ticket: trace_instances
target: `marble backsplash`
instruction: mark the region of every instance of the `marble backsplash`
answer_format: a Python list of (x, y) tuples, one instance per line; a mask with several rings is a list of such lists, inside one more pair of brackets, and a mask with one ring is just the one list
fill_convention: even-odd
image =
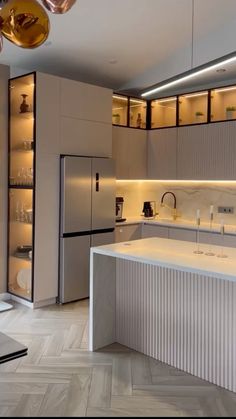
[[(142, 215), (143, 201), (156, 201), (156, 208), (161, 218), (171, 217), (171, 211), (167, 208), (160, 207), (161, 198), (164, 192), (169, 191), (173, 192), (176, 196), (178, 217), (184, 220), (194, 221), (196, 218), (196, 210), (200, 209), (201, 222), (209, 222), (209, 215), (210, 205), (214, 205), (214, 222), (218, 224), (222, 218), (225, 224), (236, 225), (236, 182), (178, 182), (136, 181), (117, 181), (117, 185), (116, 196), (123, 196), (124, 200), (123, 217), (134, 217)], [(234, 214), (218, 214), (218, 206), (227, 206), (234, 207)], [(167, 195), (164, 201), (167, 205), (173, 207), (173, 196)]]

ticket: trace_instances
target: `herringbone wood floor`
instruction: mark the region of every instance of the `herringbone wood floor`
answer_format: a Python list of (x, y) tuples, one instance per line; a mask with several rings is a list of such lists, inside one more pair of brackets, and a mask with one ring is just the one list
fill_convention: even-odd
[(42, 417), (49, 416), (121, 416), (168, 416), (200, 416), (211, 417), (236, 416), (236, 394), (227, 391), (138, 353), (116, 344), (94, 353), (88, 351), (88, 300), (61, 306), (56, 305), (41, 309), (32, 310), (13, 302), (15, 309), (0, 314), (0, 331), (30, 347), (28, 356), (0, 365), (0, 416)]

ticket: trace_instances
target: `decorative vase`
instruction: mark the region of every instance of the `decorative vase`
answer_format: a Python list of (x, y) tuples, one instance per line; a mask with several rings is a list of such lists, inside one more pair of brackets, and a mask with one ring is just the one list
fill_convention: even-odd
[(234, 119), (234, 111), (227, 110), (226, 113), (226, 119)]
[(29, 112), (29, 104), (26, 103), (26, 99), (28, 95), (27, 94), (23, 94), (21, 95), (23, 98), (23, 100), (20, 106), (20, 113), (24, 113)]

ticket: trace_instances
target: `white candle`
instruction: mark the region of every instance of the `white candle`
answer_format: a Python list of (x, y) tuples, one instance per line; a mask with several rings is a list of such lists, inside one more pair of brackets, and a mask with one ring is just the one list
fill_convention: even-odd
[(200, 219), (200, 209), (197, 209), (196, 214), (196, 218), (199, 219)]
[(220, 227), (220, 233), (223, 234), (224, 234), (224, 222), (225, 221), (221, 220)]
[(214, 214), (213, 213), (214, 207), (213, 205), (210, 205), (210, 215)]

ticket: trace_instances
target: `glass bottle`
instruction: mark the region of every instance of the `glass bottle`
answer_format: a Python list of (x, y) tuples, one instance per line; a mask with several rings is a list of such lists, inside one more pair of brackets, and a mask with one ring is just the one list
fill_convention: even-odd
[(140, 128), (141, 128), (142, 121), (141, 114), (142, 113), (138, 113), (136, 124), (137, 127)]

